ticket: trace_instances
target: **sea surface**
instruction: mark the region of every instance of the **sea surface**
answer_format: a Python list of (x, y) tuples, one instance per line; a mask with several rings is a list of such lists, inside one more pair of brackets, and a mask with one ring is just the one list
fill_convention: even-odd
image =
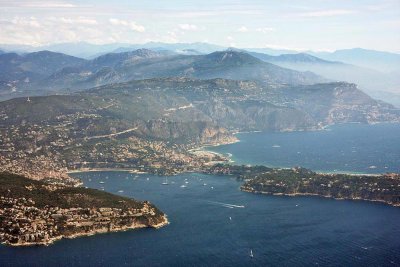
[(275, 167), (289, 167), (299, 166), (322, 172), (373, 173), (400, 172), (400, 124), (383, 123), (374, 125), (358, 124), (346, 124), (336, 125), (321, 131), (303, 132), (267, 133), (263, 132), (243, 133), (236, 134), (240, 142), (232, 144), (206, 148), (208, 150), (232, 156), (232, 160), (237, 164), (260, 164)]
[[(0, 266), (400, 266), (400, 209), (383, 204), (359, 201), (343, 201), (314, 197), (291, 197), (259, 195), (239, 191), (240, 182), (232, 177), (207, 175), (192, 173), (168, 177), (169, 185), (162, 185), (164, 177), (145, 174), (137, 175), (124, 172), (91, 172), (73, 174), (82, 179), (86, 186), (138, 199), (151, 201), (168, 215), (170, 225), (159, 229), (142, 229), (60, 241), (49, 247), (31, 247), (15, 248), (0, 246)], [(316, 156), (315, 161), (327, 162), (327, 151), (334, 156), (333, 162), (343, 162), (341, 152), (335, 155), (334, 151), (348, 151), (348, 147), (337, 148), (345, 143), (352, 144), (352, 149), (365, 151), (351, 161), (355, 171), (364, 171), (365, 165), (388, 166), (386, 170), (395, 171), (399, 151), (394, 134), (386, 131), (399, 131), (400, 127), (392, 125), (377, 125), (365, 127), (361, 125), (342, 125), (323, 132), (270, 134), (240, 134), (242, 142), (223, 147), (223, 153), (233, 153), (235, 160), (243, 159), (242, 163), (268, 162), (260, 156), (249, 155), (249, 161), (244, 160), (249, 150), (241, 151), (236, 147), (246, 143), (258, 142), (252, 151), (259, 151), (262, 143), (267, 143), (264, 155), (283, 148), (288, 144), (295, 149), (288, 154), (289, 164), (313, 163), (313, 160), (297, 161), (292, 158), (299, 151), (303, 153), (307, 150), (298, 144), (301, 140), (308, 142), (312, 151), (307, 157)], [(326, 166), (320, 163), (313, 166), (323, 170), (339, 169), (340, 163)], [(389, 155), (378, 160), (370, 160), (369, 155)], [(363, 134), (352, 133), (351, 127), (364, 130)], [(327, 140), (324, 134), (330, 136), (331, 147), (321, 140)], [(357, 141), (342, 140), (358, 136)], [(312, 146), (323, 145), (319, 152)], [(361, 138), (370, 130), (369, 138)], [(276, 144), (281, 148), (268, 148)], [(269, 140), (269, 136), (275, 137), (273, 141)], [(369, 153), (363, 144), (368, 145)], [(279, 160), (273, 164), (279, 166)], [(391, 155), (398, 155), (394, 160)], [(250, 257), (250, 250), (255, 257)], [(381, 151), (387, 149), (387, 154)]]

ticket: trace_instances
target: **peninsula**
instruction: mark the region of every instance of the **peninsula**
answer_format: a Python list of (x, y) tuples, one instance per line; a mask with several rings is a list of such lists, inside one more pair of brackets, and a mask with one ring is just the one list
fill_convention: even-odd
[(8, 173), (0, 173), (0, 242), (7, 245), (16, 246), (48, 245), (63, 238), (72, 238), (100, 233), (114, 232), (147, 227), (158, 228), (168, 224), (167, 216), (148, 201), (143, 202), (92, 189), (88, 189), (81, 187), (69, 187), (32, 180), (24, 177)]
[(240, 190), (247, 192), (275, 195), (295, 196), (309, 195), (340, 199), (372, 201), (385, 203), (394, 206), (400, 206), (400, 175), (390, 173), (379, 175), (368, 175), (336, 174), (317, 173), (307, 169), (298, 167), (290, 169), (274, 169), (262, 166), (234, 166), (221, 164), (217, 164), (210, 169), (210, 173), (217, 174), (234, 175), (239, 179), (245, 181)]

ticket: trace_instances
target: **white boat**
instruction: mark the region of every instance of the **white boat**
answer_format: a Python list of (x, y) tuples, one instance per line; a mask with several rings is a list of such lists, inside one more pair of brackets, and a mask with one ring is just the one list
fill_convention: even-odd
[(125, 192), (122, 190), (117, 191), (120, 193), (121, 193)]
[(165, 181), (161, 184), (164, 185), (169, 185), (167, 178), (168, 177), (165, 177)]
[(250, 250), (250, 255), (249, 255), (252, 259), (254, 256), (252, 250)]
[(188, 186), (184, 185), (179, 186), (182, 188), (186, 188)]
[(98, 182), (101, 184), (102, 184), (106, 183), (103, 181)]
[(204, 183), (203, 186), (206, 186), (208, 184)]

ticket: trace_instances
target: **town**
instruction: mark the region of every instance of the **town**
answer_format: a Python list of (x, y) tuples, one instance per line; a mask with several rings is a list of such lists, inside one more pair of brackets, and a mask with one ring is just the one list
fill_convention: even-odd
[[(165, 215), (147, 201), (140, 202), (102, 192), (97, 192), (82, 188), (71, 189), (60, 187), (49, 187), (45, 183), (5, 173), (0, 173), (0, 180), (2, 184), (0, 203), (0, 242), (12, 246), (48, 245), (62, 238), (71, 238), (90, 235), (97, 233), (113, 232), (146, 227), (158, 228), (168, 223)], [(81, 200), (85, 199), (86, 203)]]

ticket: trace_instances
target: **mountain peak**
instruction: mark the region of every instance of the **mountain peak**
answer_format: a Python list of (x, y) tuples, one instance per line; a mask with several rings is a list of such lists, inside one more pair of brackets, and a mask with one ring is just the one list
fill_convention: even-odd
[(69, 59), (79, 61), (83, 61), (83, 59), (68, 55), (63, 53), (50, 51), (48, 50), (42, 50), (40, 51), (34, 52), (23, 55), (26, 59), (31, 60), (35, 60), (54, 59)]
[(108, 53), (100, 56), (92, 60), (92, 64), (93, 66), (102, 67), (113, 67), (117, 64), (121, 64), (124, 62), (130, 62), (142, 59), (147, 59), (157, 57), (159, 57), (163, 55), (162, 53), (159, 53), (152, 50), (141, 48), (143, 49), (136, 49), (138, 50), (116, 53)]
[(220, 51), (214, 52), (205, 56), (206, 59), (215, 63), (225, 65), (237, 65), (256, 64), (263, 62), (247, 53), (240, 51), (230, 50), (226, 50), (224, 51)]

